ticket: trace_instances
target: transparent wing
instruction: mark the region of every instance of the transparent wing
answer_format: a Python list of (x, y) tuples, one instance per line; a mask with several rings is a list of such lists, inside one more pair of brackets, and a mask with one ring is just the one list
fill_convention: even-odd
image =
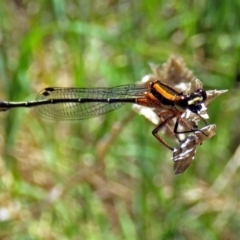
[[(42, 117), (50, 119), (61, 120), (78, 120), (96, 117), (123, 106), (127, 102), (121, 102), (121, 99), (132, 98), (137, 98), (143, 96), (143, 93), (148, 90), (146, 86), (142, 85), (125, 85), (111, 88), (52, 88), (47, 88), (41, 91), (38, 95), (36, 101), (43, 100), (66, 99), (66, 102), (55, 103), (37, 106), (35, 108), (36, 113)], [(67, 99), (84, 99), (86, 102), (67, 102)], [(100, 102), (104, 99), (120, 99), (119, 102)], [(90, 99), (89, 103), (86, 99)], [(96, 101), (92, 102), (94, 98)]]

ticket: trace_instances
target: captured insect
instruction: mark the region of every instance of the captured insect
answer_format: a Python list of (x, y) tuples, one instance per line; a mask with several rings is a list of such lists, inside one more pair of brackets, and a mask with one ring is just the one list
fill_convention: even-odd
[(215, 123), (204, 127), (198, 131), (195, 132), (187, 137), (180, 143), (178, 147), (174, 149), (173, 154), (172, 160), (174, 161), (174, 173), (176, 174), (180, 174), (184, 172), (191, 164), (195, 156), (197, 148), (197, 146), (202, 144), (205, 141), (211, 138), (215, 135), (216, 127)]
[[(188, 133), (198, 131), (200, 129), (192, 128), (190, 124), (181, 118), (182, 114), (188, 110), (197, 115), (207, 125), (205, 119), (199, 114), (202, 109), (202, 104), (206, 101), (207, 97), (206, 91), (200, 88), (189, 94), (185, 94), (176, 90), (168, 85), (158, 80), (145, 84), (133, 84), (125, 85), (109, 88), (72, 88), (50, 87), (43, 89), (37, 96), (36, 101), (19, 102), (0, 101), (0, 111), (6, 111), (10, 109), (24, 107), (29, 108), (34, 107), (37, 114), (45, 118), (55, 120), (81, 120), (96, 117), (121, 107), (127, 103), (137, 104), (143, 106), (156, 109), (158, 112), (159, 119), (164, 119), (153, 129), (152, 134), (164, 145), (171, 150), (175, 150), (166, 141), (159, 136), (158, 132), (172, 120), (176, 117), (176, 120), (173, 132), (178, 139), (177, 135), (183, 133)], [(190, 130), (178, 131), (178, 127), (181, 120)]]

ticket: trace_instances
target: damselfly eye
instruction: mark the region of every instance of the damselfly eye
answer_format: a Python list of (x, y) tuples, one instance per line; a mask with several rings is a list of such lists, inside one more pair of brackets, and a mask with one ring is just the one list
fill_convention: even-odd
[(205, 102), (207, 98), (207, 96), (206, 91), (202, 89), (198, 89), (197, 91), (196, 89), (196, 94), (197, 92), (198, 96), (202, 98), (201, 103)]
[(205, 102), (207, 97), (206, 93), (203, 89), (199, 89), (197, 90), (190, 95), (188, 103), (190, 105), (197, 105)]

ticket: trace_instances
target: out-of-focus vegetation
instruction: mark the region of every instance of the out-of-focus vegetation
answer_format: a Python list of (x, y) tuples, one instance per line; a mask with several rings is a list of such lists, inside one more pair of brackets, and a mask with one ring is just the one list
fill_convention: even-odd
[(15, 101), (34, 100), (38, 91), (47, 86), (65, 86), (82, 87), (113, 86), (137, 82), (145, 75), (151, 72), (148, 63), (163, 63), (173, 54), (178, 55), (185, 59), (187, 65), (203, 83), (206, 89), (229, 89), (228, 93), (215, 100), (209, 107), (210, 122), (217, 125), (217, 135), (199, 147), (195, 160), (187, 171), (182, 175), (174, 175), (170, 151), (163, 147), (151, 134), (153, 126), (142, 117), (132, 112), (131, 106), (125, 106), (119, 110), (94, 119), (84, 121), (56, 122), (40, 119), (32, 109), (19, 109), (0, 114), (0, 239), (7, 239), (143, 239), (238, 239), (240, 232), (240, 187), (240, 151), (239, 147), (240, 137), (240, 92), (239, 88), (240, 72), (240, 1), (139, 1), (135, 0), (77, 1), (50, 0), (36, 1), (13, 0), (0, 2), (0, 91), (1, 99)]

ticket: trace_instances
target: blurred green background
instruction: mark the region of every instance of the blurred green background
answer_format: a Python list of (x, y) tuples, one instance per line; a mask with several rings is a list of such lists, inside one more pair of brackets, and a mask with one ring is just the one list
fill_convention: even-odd
[(130, 0), (80, 1), (48, 0), (37, 1), (12, 0), (0, 2), (0, 99), (15, 101), (34, 100), (38, 91), (47, 86), (82, 87), (113, 86), (137, 82), (145, 75), (151, 73), (148, 62), (163, 63), (173, 54), (180, 56), (185, 60), (187, 65), (204, 84), (205, 89), (229, 89), (228, 93), (216, 99), (209, 107), (210, 122), (217, 124), (217, 135), (199, 147), (194, 161), (188, 170), (182, 175), (174, 175), (170, 151), (160, 145), (151, 133), (154, 126), (141, 116), (132, 112), (130, 105), (100, 117), (83, 121), (57, 122), (40, 119), (31, 108), (0, 113), (0, 239), (132, 239), (148, 240), (155, 239), (236, 239), (240, 236), (240, 173), (239, 125), (240, 113), (239, 96), (240, 66), (240, 1), (162, 1), (152, 0), (144, 1)]

